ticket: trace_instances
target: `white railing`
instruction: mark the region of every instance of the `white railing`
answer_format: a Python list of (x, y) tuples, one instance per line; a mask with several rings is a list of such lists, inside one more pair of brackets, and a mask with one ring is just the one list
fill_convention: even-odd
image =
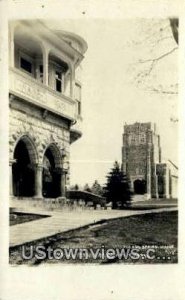
[(72, 99), (51, 89), (50, 87), (44, 85), (35, 79), (18, 69), (14, 68), (10, 68), (9, 88), (10, 92), (21, 98), (25, 99), (25, 100), (52, 112), (72, 120), (75, 120), (76, 110), (76, 102)]

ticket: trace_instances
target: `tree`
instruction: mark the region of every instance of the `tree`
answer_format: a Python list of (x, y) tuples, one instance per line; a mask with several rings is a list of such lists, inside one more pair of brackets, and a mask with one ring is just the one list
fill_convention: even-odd
[(83, 190), (87, 192), (91, 192), (91, 190), (88, 184), (89, 183), (86, 183)]
[(96, 194), (97, 195), (102, 196), (102, 192), (103, 193), (101, 185), (99, 184), (97, 180), (96, 179), (91, 188), (92, 193)]
[(75, 190), (79, 190), (79, 188), (78, 184), (75, 184), (74, 189)]
[(129, 182), (126, 176), (120, 169), (118, 162), (116, 161), (112, 169), (107, 176), (107, 183), (105, 187), (105, 196), (107, 200), (107, 202), (112, 202), (113, 205), (112, 208), (115, 209), (119, 207), (123, 208), (129, 206), (131, 202), (131, 194)]
[(169, 63), (168, 57), (174, 55), (178, 49), (178, 18), (172, 18), (170, 19), (150, 19), (152, 20), (141, 19), (138, 23), (138, 37), (134, 40), (130, 42), (131, 51), (135, 51), (136, 55), (133, 57), (133, 61), (129, 68), (128, 73), (130, 73), (132, 83), (138, 88), (143, 89), (141, 90), (149, 91), (153, 93), (169, 95), (178, 95), (178, 83), (177, 79), (170, 81), (167, 80), (165, 75), (163, 79), (159, 75), (163, 70), (163, 65)]
[(79, 188), (78, 184), (75, 184), (73, 187), (72, 185), (70, 189), (73, 190), (79, 190)]

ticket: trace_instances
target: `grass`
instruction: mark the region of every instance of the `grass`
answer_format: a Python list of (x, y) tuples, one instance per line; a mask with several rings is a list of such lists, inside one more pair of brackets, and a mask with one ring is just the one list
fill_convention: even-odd
[(12, 212), (11, 214), (10, 212), (9, 218), (9, 222), (10, 226), (18, 225), (19, 224), (32, 221), (47, 217), (49, 216), (43, 215), (32, 214), (17, 212)]
[[(60, 233), (54, 236), (27, 244), (29, 250), (30, 245), (36, 246), (39, 245), (43, 245), (47, 247), (52, 247), (52, 249), (61, 248), (84, 248), (88, 249), (92, 248), (94, 249), (101, 248), (104, 244), (105, 249), (114, 248), (128, 248), (136, 245), (139, 247), (144, 247), (146, 246), (155, 247), (155, 259), (151, 260), (146, 258), (132, 259), (130, 258), (126, 260), (110, 259), (99, 259), (95, 261), (91, 256), (87, 259), (65, 260), (50, 260), (47, 258), (43, 260), (34, 258), (30, 260), (25, 260), (21, 257), (22, 253), (22, 247), (20, 246), (10, 248), (10, 264), (24, 264), (35, 265), (43, 263), (97, 263), (101, 264), (114, 263), (177, 263), (177, 226), (178, 218), (177, 211), (167, 211), (169, 212), (154, 213), (132, 216), (116, 219), (103, 221), (98, 224), (75, 230), (64, 233)], [(139, 253), (146, 253), (145, 249), (141, 249)], [(167, 251), (172, 253), (168, 255)], [(171, 246), (168, 250), (166, 248)]]

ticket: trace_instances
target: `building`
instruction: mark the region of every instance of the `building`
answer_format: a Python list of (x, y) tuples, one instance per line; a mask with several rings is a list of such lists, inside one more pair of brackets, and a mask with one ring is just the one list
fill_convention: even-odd
[(70, 145), (81, 137), (81, 124), (82, 120), (81, 111), (81, 93), (82, 85), (80, 80), (81, 68), (81, 63), (87, 48), (87, 44), (82, 38), (75, 34), (62, 31), (58, 31), (50, 30), (44, 22), (37, 20), (35, 21), (20, 21), (10, 22), (9, 27), (9, 104), (10, 108), (9, 121), (9, 154), (10, 176), (10, 195), (16, 197), (54, 198), (65, 195), (69, 178), (70, 158)]
[(125, 125), (124, 128), (123, 140), (122, 155), (122, 164), (123, 172), (127, 175), (130, 180), (132, 190), (136, 194), (145, 194), (147, 199), (154, 198), (171, 198), (169, 197), (177, 198), (177, 168), (174, 164), (169, 161), (162, 164), (161, 154), (160, 137), (157, 132), (156, 125), (149, 122), (147, 123), (137, 123), (137, 122), (131, 125)]

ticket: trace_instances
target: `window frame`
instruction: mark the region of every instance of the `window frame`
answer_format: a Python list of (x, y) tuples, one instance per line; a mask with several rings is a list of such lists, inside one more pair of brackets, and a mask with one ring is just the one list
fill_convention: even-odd
[[(55, 88), (56, 92), (63, 93), (63, 79), (62, 70), (60, 70), (60, 69), (56, 67), (55, 70)], [(60, 90), (57, 89), (57, 83), (60, 83)], [(58, 72), (60, 76), (61, 74), (61, 79), (57, 74)]]
[[(21, 50), (19, 52), (19, 69), (23, 72), (30, 76), (34, 77), (34, 61), (33, 57), (30, 57), (32, 56), (26, 53)], [(28, 71), (21, 67), (21, 59), (23, 59), (27, 61), (31, 64), (32, 68), (31, 67), (31, 72)]]

